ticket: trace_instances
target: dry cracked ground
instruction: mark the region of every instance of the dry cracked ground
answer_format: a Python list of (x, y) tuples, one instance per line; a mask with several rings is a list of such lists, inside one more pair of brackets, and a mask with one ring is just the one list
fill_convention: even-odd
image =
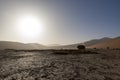
[(120, 80), (120, 51), (118, 50), (95, 50), (100, 54), (73, 54), (61, 55), (53, 54), (49, 51), (31, 52), (24, 52), (4, 51), (0, 51), (0, 80)]

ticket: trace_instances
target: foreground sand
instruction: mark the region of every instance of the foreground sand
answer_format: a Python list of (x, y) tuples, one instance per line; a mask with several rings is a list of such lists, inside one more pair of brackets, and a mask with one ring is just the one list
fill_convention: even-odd
[(101, 54), (71, 54), (63, 55), (51, 54), (51, 51), (30, 52), (23, 52), (5, 51), (1, 51), (0, 54), (0, 80), (120, 80), (120, 51), (118, 50), (96, 50), (96, 51)]

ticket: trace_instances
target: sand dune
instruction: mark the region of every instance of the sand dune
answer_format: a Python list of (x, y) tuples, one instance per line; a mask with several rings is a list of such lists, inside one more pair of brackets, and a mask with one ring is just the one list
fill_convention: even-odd
[(77, 49), (77, 46), (80, 44), (84, 44), (86, 47), (91, 48), (104, 48), (108, 47), (113, 48), (120, 48), (120, 37), (115, 38), (111, 38), (106, 37), (99, 39), (95, 39), (88, 41), (87, 41), (83, 43), (79, 43), (66, 45), (62, 45), (48, 46), (43, 45), (36, 43), (30, 43), (26, 44), (18, 42), (4, 41), (0, 41), (0, 50), (7, 49)]
[(108, 48), (106, 47), (113, 48), (120, 48), (120, 37), (118, 37), (113, 39), (100, 43), (90, 46), (88, 47), (93, 48)]

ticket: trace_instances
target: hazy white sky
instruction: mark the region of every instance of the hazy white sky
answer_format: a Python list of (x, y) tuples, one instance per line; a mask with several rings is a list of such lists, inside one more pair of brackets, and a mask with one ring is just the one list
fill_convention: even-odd
[[(67, 44), (83, 42), (94, 38), (109, 37), (115, 37), (120, 35), (120, 22), (119, 24), (120, 18), (120, 5), (120, 1), (118, 0), (72, 0), (0, 0), (0, 40), (15, 41), (27, 43), (32, 43), (51, 44)], [(41, 33), (34, 38), (29, 38), (19, 35), (22, 33), (17, 30), (19, 25), (18, 26), (19, 20), (20, 18), (26, 16), (30, 16), (28, 15), (32, 16), (36, 17), (36, 18), (40, 23), (44, 24), (44, 29), (43, 33)], [(25, 27), (27, 33), (28, 32), (31, 31), (29, 27), (28, 31)], [(41, 29), (43, 28), (38, 28)]]

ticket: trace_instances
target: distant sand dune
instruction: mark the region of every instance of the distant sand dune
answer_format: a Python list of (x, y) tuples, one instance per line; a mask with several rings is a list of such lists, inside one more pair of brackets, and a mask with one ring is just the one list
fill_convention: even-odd
[(106, 47), (115, 48), (120, 48), (120, 37), (118, 37), (113, 39), (100, 43), (93, 45), (88, 47), (92, 48), (108, 48)]

